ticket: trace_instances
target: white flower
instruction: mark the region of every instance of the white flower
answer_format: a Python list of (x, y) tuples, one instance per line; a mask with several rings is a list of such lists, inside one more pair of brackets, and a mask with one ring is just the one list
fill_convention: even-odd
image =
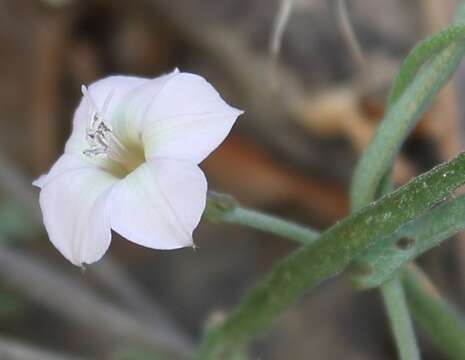
[(198, 224), (205, 207), (207, 187), (206, 179), (198, 164), (223, 141), (241, 112), (225, 103), (213, 87), (202, 77), (193, 74), (176, 72), (153, 79), (123, 76), (112, 76), (96, 82), (87, 88), (83, 87), (83, 97), (74, 115), (72, 134), (66, 145), (64, 153), (53, 166), (48, 174), (41, 177), (33, 183), (40, 188), (40, 202), (45, 226), (51, 241), (62, 254), (75, 265), (94, 262), (100, 259), (109, 247), (112, 229), (132, 242), (155, 249), (174, 249), (193, 245), (192, 232)]

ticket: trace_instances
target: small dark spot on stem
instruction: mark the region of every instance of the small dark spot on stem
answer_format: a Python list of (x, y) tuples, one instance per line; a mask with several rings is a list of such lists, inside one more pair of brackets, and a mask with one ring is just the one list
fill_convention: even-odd
[(400, 238), (396, 243), (396, 245), (399, 249), (404, 250), (408, 250), (414, 247), (415, 245), (415, 239), (404, 237), (405, 238)]

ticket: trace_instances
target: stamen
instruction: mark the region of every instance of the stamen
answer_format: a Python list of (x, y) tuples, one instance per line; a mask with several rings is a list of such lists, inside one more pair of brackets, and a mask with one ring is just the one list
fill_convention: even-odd
[(82, 93), (88, 104), (89, 110), (89, 117), (90, 119), (86, 129), (86, 140), (91, 148), (83, 150), (84, 155), (89, 156), (98, 156), (107, 155), (111, 139), (115, 137), (109, 127), (104, 121), (104, 115), (107, 110), (112, 97), (114, 93), (113, 89), (105, 100), (103, 108), (103, 113), (99, 111), (97, 106), (86, 86), (82, 85), (81, 89)]
[(105, 115), (107, 111), (112, 98), (114, 94), (114, 89), (112, 89), (105, 100), (104, 103), (102, 110), (102, 114)]
[(89, 106), (90, 109), (97, 110), (98, 108), (96, 105), (87, 88), (85, 85), (82, 85), (81, 87), (81, 91), (83, 95), (83, 96), (86, 100), (88, 102)]
[(87, 102), (89, 109), (89, 121), (87, 125), (85, 138), (90, 147), (82, 152), (84, 155), (90, 157), (105, 157), (114, 162), (121, 164), (126, 170), (131, 170), (138, 166), (143, 160), (140, 154), (134, 153), (134, 149), (127, 148), (117, 137), (105, 121), (105, 115), (108, 110), (111, 100), (114, 94), (114, 90), (110, 91), (103, 104), (102, 111), (100, 111), (86, 86), (82, 85), (81, 89), (82, 93)]

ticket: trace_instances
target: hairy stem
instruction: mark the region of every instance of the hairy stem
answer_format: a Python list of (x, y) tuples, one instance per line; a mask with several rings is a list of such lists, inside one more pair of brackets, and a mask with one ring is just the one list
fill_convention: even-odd
[(404, 290), (399, 278), (396, 274), (392, 279), (383, 284), (381, 291), (382, 295), (387, 311), (391, 327), (396, 343), (400, 359), (405, 360), (415, 360), (420, 359), (420, 356), (410, 316), (405, 297)]
[(307, 227), (267, 214), (254, 210), (243, 208), (229, 195), (212, 192), (209, 191), (207, 203), (206, 216), (210, 221), (243, 225), (258, 230), (270, 233), (305, 244), (309, 244), (319, 238), (319, 233)]

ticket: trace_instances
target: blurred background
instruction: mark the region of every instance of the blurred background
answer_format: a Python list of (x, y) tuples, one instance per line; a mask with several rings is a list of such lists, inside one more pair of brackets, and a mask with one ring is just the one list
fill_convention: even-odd
[[(322, 230), (347, 214), (350, 177), (357, 158), (383, 114), (385, 96), (401, 60), (418, 40), (449, 22), (455, 7), (454, 0), (347, 0), (347, 11), (342, 11), (338, 0), (296, 0), (282, 38), (280, 54), (269, 50), (282, 2), (278, 0), (138, 0), (131, 1), (39, 0), (0, 0), (0, 359), (154, 359), (154, 353), (166, 353), (159, 359), (172, 359), (195, 348), (207, 323), (219, 321), (265, 273), (296, 246), (286, 241), (243, 228), (202, 223), (194, 235), (199, 248), (162, 252), (140, 247), (115, 236), (111, 248), (102, 261), (82, 271), (65, 260), (49, 242), (43, 228), (37, 202), (38, 191), (31, 186), (32, 179), (47, 171), (62, 151), (70, 131), (73, 111), (81, 96), (80, 86), (114, 73), (154, 77), (179, 67), (181, 71), (195, 72), (207, 78), (233, 106), (245, 110), (227, 141), (202, 164), (209, 180), (210, 189), (230, 193), (245, 205), (293, 219)], [(348, 277), (343, 276), (328, 282), (296, 304), (277, 322), (271, 332), (254, 343), (250, 358), (263, 360), (302, 359), (395, 359), (395, 351), (378, 294), (374, 291), (358, 293), (351, 289)], [(463, 65), (409, 138), (395, 167), (395, 178), (398, 185), (463, 150), (464, 128), (465, 69)], [(423, 256), (420, 262), (450, 301), (465, 310), (465, 236), (460, 236)], [(425, 359), (444, 359), (421, 333), (420, 339)], [(362, 51), (354, 44), (346, 18), (350, 17)]]

